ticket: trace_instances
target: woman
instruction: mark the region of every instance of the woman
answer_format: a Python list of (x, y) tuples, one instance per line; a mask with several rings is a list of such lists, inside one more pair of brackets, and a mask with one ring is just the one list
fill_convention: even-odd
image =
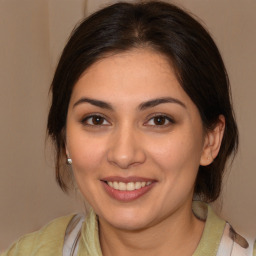
[(230, 225), (217, 217), (206, 203), (214, 201), (219, 197), (226, 160), (236, 151), (238, 143), (238, 133), (231, 104), (228, 77), (217, 47), (205, 29), (193, 18), (184, 11), (173, 5), (161, 2), (149, 2), (135, 4), (119, 3), (103, 9), (89, 17), (75, 29), (61, 56), (52, 84), (52, 103), (48, 119), (48, 131), (56, 147), (56, 178), (62, 190), (67, 191), (76, 183), (85, 199), (93, 209), (84, 217), (79, 215), (63, 217), (54, 221), (39, 231), (22, 238), (10, 248), (6, 255), (112, 255), (252, 255), (252, 244), (234, 231)]

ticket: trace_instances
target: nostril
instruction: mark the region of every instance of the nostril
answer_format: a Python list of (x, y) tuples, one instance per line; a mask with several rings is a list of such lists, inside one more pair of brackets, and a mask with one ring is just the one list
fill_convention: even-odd
[(107, 154), (107, 159), (110, 164), (113, 165), (117, 166), (122, 169), (128, 169), (128, 168), (142, 164), (146, 159), (146, 155), (142, 148), (141, 147), (135, 148), (137, 147), (123, 147), (119, 145), (119, 146), (114, 147), (109, 149), (108, 153)]

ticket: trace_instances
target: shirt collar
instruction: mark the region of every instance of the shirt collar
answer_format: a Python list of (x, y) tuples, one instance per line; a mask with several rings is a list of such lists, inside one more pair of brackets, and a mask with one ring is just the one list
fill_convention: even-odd
[[(194, 256), (216, 255), (218, 250), (218, 249), (224, 229), (225, 225), (225, 221), (222, 220), (217, 216), (209, 205), (200, 201), (193, 201), (192, 209), (196, 217), (200, 219), (205, 221), (205, 225), (203, 233), (200, 241), (196, 250), (192, 255)], [(98, 220), (96, 214), (91, 210), (87, 215), (82, 228), (82, 233), (79, 245), (78, 256), (102, 256), (102, 253), (100, 245), (99, 238)]]

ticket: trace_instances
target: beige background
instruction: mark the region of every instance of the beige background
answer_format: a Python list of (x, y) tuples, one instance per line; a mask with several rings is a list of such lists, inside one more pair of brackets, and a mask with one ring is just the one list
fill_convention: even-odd
[[(111, 1), (75, 0), (0, 0), (0, 115), (1, 119), (0, 132), (0, 232), (0, 251), (7, 247), (10, 243), (21, 235), (35, 230), (54, 218), (80, 209), (81, 205), (73, 196), (69, 197), (63, 194), (55, 183), (51, 150), (45, 147), (45, 132), (47, 112), (49, 106), (48, 89), (54, 69), (60, 53), (72, 28), (86, 14)], [(256, 67), (256, 18), (255, 14), (256, 2), (252, 0), (179, 0), (174, 1), (180, 4), (200, 17), (212, 34), (221, 51), (229, 73), (233, 91), (233, 96), (241, 137), (240, 149), (223, 191), (223, 203), (221, 215), (231, 222), (236, 229), (251, 236), (256, 236), (256, 193), (255, 182), (256, 178), (255, 165), (256, 155), (255, 151), (256, 139), (255, 133), (256, 121), (255, 111), (256, 105), (255, 97), (256, 93), (255, 79)]]

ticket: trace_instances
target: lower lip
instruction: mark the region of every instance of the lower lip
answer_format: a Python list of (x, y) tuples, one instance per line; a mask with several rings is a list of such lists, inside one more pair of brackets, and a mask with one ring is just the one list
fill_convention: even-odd
[(144, 195), (149, 191), (152, 189), (155, 184), (155, 182), (151, 183), (151, 184), (136, 190), (130, 191), (125, 191), (117, 190), (109, 186), (109, 185), (102, 181), (103, 186), (107, 193), (113, 198), (117, 200), (125, 202), (129, 202), (137, 199)]

